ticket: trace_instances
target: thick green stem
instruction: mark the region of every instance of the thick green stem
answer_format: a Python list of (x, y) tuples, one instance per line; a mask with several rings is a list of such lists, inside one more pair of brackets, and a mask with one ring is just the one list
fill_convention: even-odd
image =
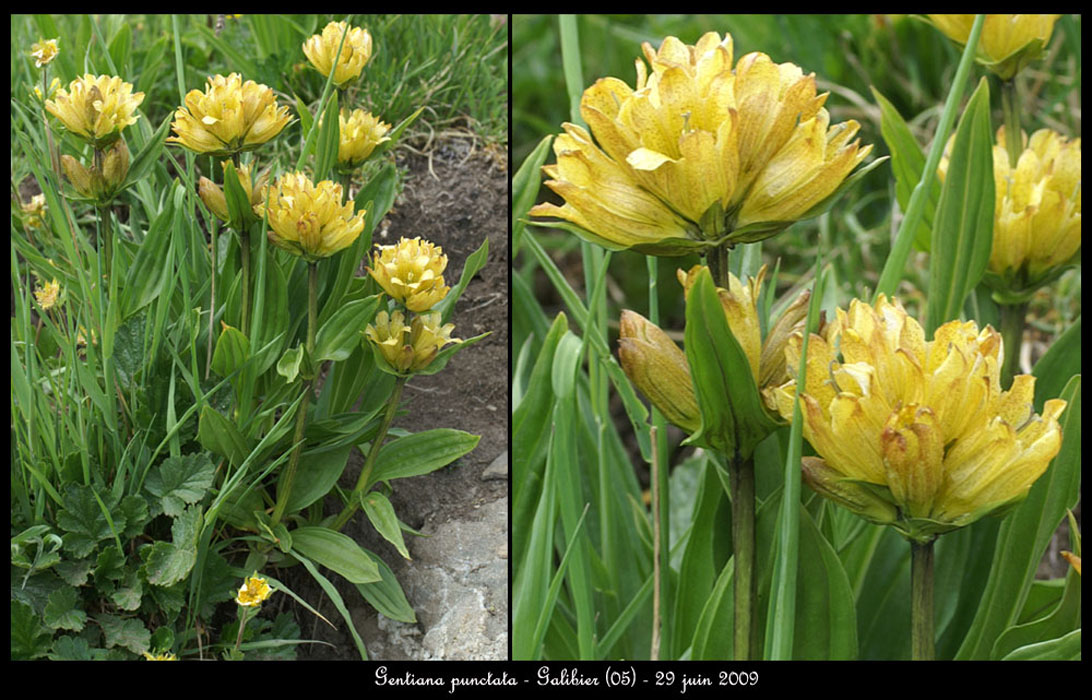
[(404, 377), (399, 377), (396, 382), (380, 426), (372, 443), (365, 464), (362, 469), (348, 502), (330, 527), (335, 530), (340, 530), (348, 521), (359, 507), (360, 498), (368, 486), (381, 446), (385, 438), (398, 407), (403, 388), (408, 378)]
[(710, 250), (706, 255), (706, 264), (709, 268), (715, 285), (726, 290), (730, 287), (729, 280), (729, 254), (732, 247), (725, 245)]
[[(293, 442), (295, 446), (289, 461), (271, 520), (271, 526), (277, 525), (283, 516), (292, 488), (303, 446), (303, 439), (306, 423), (306, 415), (313, 392), (314, 379), (309, 379), (304, 384), (304, 394), (297, 417)], [(308, 272), (308, 329), (306, 345), (308, 360), (313, 357), (316, 333), (317, 319), (317, 264), (311, 261)]]
[(743, 458), (737, 453), (729, 462), (729, 472), (732, 501), (732, 529), (734, 556), (734, 651), (736, 660), (753, 660), (755, 628), (753, 615), (757, 589), (755, 575), (755, 479), (753, 459)]
[(1001, 385), (1003, 389), (1009, 388), (1015, 375), (1019, 368), (1019, 357), (1021, 349), (1028, 303), (1023, 303), (1012, 305), (1001, 305), (1000, 309), (1001, 317), (1001, 330), (1004, 346), (1004, 358), (1001, 373)]
[(1022, 134), (1020, 125), (1019, 108), (1015, 77), (1002, 82), (1001, 96), (1006, 139), (1005, 146), (1008, 153), (1011, 168), (1016, 168), (1022, 149)]
[(934, 606), (933, 581), (934, 560), (933, 541), (924, 544), (911, 542), (911, 612), (912, 660), (935, 660)]

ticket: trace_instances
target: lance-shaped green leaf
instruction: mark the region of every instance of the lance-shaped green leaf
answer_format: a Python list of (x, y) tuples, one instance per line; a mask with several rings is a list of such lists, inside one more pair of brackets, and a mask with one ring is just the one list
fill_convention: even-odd
[[(162, 210), (154, 220), (128, 269), (128, 275), (124, 285), (120, 288), (122, 319), (128, 318), (156, 298), (169, 277), (172, 260), (167, 253), (173, 233), (178, 228), (175, 224), (175, 211), (172, 203), (175, 198), (167, 197)], [(176, 193), (181, 191), (181, 186), (176, 184)]]
[(748, 359), (738, 341), (732, 333), (709, 271), (704, 268), (698, 275), (687, 296), (685, 348), (702, 417), (702, 427), (688, 439), (686, 443), (711, 447), (726, 455), (739, 454), (746, 458), (752, 454), (756, 445), (778, 426), (765, 413)]
[(252, 208), (250, 200), (239, 179), (240, 175), (230, 160), (224, 162), (223, 170), (224, 174), (224, 182), (223, 191), (227, 206), (230, 224), (235, 230), (240, 231), (251, 222), (257, 220)]
[(933, 225), (930, 261), (930, 280), (926, 334), (931, 335), (942, 323), (958, 318), (966, 297), (979, 282), (989, 260), (992, 244), (994, 216), (993, 140), (990, 132), (988, 83), (984, 77), (970, 99), (957, 129)]
[(245, 334), (237, 328), (222, 324), (222, 331), (217, 341), (212, 360), (212, 370), (222, 377), (229, 378), (236, 395), (240, 394), (244, 381), (243, 372), (238, 372), (245, 364), (249, 355), (250, 344)]
[(478, 249), (467, 258), (458, 283), (449, 292), (444, 298), (433, 307), (432, 311), (440, 311), (442, 318), (442, 322), (448, 322), (454, 310), (455, 304), (473, 277), (484, 267), (488, 260), (489, 243), (487, 237)]
[(515, 173), (512, 180), (512, 208), (511, 213), (512, 253), (513, 257), (519, 251), (521, 240), (526, 224), (524, 218), (536, 199), (540, 188), (540, 176), (541, 168), (549, 154), (553, 135), (544, 137)]
[(371, 558), (376, 565), (382, 577), (381, 581), (364, 584), (355, 584), (362, 596), (381, 614), (393, 620), (406, 623), (416, 623), (416, 617), (413, 608), (409, 603), (402, 588), (390, 568), (376, 555), (370, 551), (362, 548), (363, 552)]
[(407, 549), (402, 535), (400, 523), (392, 505), (387, 497), (376, 491), (360, 495), (361, 505), (370, 522), (383, 537), (392, 544), (404, 558), (411, 559)]
[(375, 314), (379, 304), (379, 295), (374, 295), (361, 299), (352, 301), (340, 307), (319, 329), (316, 337), (314, 362), (321, 362), (326, 360), (339, 361), (347, 359), (353, 350), (361, 341), (361, 334)]
[(1072, 377), (1081, 373), (1082, 359), (1081, 347), (1082, 339), (1082, 327), (1081, 318), (1079, 318), (1052, 343), (1050, 347), (1034, 366), (1032, 374), (1036, 377), (1034, 406), (1037, 413), (1041, 413), (1046, 400), (1059, 396)]
[(211, 406), (206, 404), (202, 410), (199, 420), (198, 431), (198, 439), (202, 446), (209, 450), (229, 459), (236, 467), (244, 462), (250, 451), (247, 445), (247, 441), (231, 421), (224, 417)]
[(316, 152), (315, 178), (318, 180), (326, 178), (332, 167), (336, 164), (340, 139), (340, 127), (338, 111), (338, 95), (336, 91), (331, 94), (321, 121)]
[[(891, 103), (873, 87), (872, 91), (881, 112), (881, 132), (891, 154), (893, 174), (895, 178), (896, 198), (900, 209), (905, 212), (908, 206), (912, 192), (920, 180), (925, 164), (925, 155), (906, 122)], [(925, 199), (922, 220), (914, 236), (914, 246), (921, 250), (928, 250), (930, 243), (930, 233), (940, 195), (940, 183), (933, 179), (926, 201)]]
[(356, 542), (346, 535), (326, 528), (309, 526), (298, 528), (292, 531), (292, 550), (297, 551), (305, 557), (331, 569), (353, 583), (369, 583), (382, 580), (375, 562), (363, 552)]
[(377, 458), (374, 469), (365, 489), (380, 481), (386, 481), (429, 473), (447, 465), (474, 449), (481, 437), (460, 430), (440, 428), (417, 433), (396, 439), (383, 445)]

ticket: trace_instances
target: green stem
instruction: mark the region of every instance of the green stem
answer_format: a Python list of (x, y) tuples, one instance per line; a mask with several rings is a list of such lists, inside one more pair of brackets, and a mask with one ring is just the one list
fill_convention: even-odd
[(1018, 370), (1028, 302), (1012, 305), (1001, 305), (1000, 309), (1001, 317), (1001, 329), (1004, 345), (1004, 358), (1001, 373), (1001, 385), (1004, 390), (1010, 387), (1013, 379)]
[(239, 650), (250, 611), (249, 607), (240, 607), (241, 612), (240, 617), (239, 626), (236, 643), (232, 653), (233, 658), (239, 658)]
[(390, 398), (378, 432), (372, 442), (365, 464), (355, 485), (349, 501), (331, 525), (332, 529), (339, 530), (345, 525), (358, 508), (361, 495), (367, 487), (381, 447), (398, 407), (403, 388), (409, 377), (398, 377)]
[(239, 233), (242, 275), (241, 302), (241, 330), (245, 335), (249, 335), (249, 327), (248, 323), (249, 319), (250, 263), (250, 241), (249, 232), (244, 228)]
[(926, 543), (911, 542), (911, 612), (912, 660), (935, 660), (934, 608), (933, 579), (934, 562), (933, 541)]
[(753, 619), (754, 603), (757, 591), (755, 575), (755, 479), (753, 459), (743, 458), (738, 453), (728, 461), (732, 503), (732, 529), (734, 556), (734, 651), (736, 660), (752, 660), (755, 624)]
[[(303, 439), (306, 423), (306, 414), (313, 394), (314, 378), (304, 382), (304, 395), (297, 415), (295, 431), (293, 439), (294, 446), (271, 520), (271, 528), (280, 522), (291, 493), (303, 445)], [(310, 261), (308, 272), (308, 328), (306, 350), (308, 362), (313, 358), (317, 323), (317, 263)]]
[(1010, 168), (1016, 168), (1022, 149), (1022, 134), (1020, 124), (1018, 100), (1016, 83), (1015, 78), (1002, 82), (1001, 97), (1006, 138), (1005, 145), (1009, 156)]
[(110, 275), (112, 260), (113, 238), (113, 231), (110, 222), (110, 216), (109, 207), (104, 206), (99, 209), (100, 219), (102, 226), (101, 230), (103, 253), (104, 258), (103, 263), (103, 268), (106, 278), (109, 279)]

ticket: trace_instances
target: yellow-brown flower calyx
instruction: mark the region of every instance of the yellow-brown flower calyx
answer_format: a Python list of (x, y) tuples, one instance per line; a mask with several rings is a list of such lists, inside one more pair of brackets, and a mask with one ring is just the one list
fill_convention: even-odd
[[(1024, 148), (1014, 169), (1010, 164), (1004, 127), (998, 130), (993, 152), (995, 188), (995, 209), (993, 241), (986, 280), (1000, 297), (1011, 295), (1017, 297), (1006, 302), (1026, 299), (1035, 289), (1052, 280), (1078, 258), (1081, 245), (1081, 138), (1068, 139), (1049, 129), (1038, 130), (1029, 138), (1021, 134)], [(940, 163), (939, 174), (942, 178), (947, 174), (947, 153)]]
[(417, 237), (412, 239), (402, 238), (397, 245), (379, 246), (373, 257), (372, 266), (365, 268), (387, 294), (410, 311), (421, 312), (432, 308), (446, 296), (451, 288), (444, 284), (443, 272), (446, 268), (448, 260), (441, 247)]
[(57, 118), (69, 132), (90, 143), (98, 150), (104, 149), (119, 138), (124, 128), (135, 123), (139, 116), (135, 112), (144, 99), (144, 92), (132, 93), (133, 85), (115, 77), (86, 75), (70, 82), (67, 89), (59, 88), (53, 99), (46, 100), (45, 109)]
[(636, 89), (616, 78), (602, 78), (584, 92), (580, 111), (591, 132), (568, 123), (553, 145), (558, 163), (543, 167), (550, 187), (566, 201), (562, 207), (547, 203), (532, 208), (530, 215), (559, 219), (576, 234), (612, 249), (632, 248), (648, 254), (681, 255), (728, 242), (747, 242), (769, 237), (824, 205), (872, 148), (851, 142), (859, 127), (853, 120), (832, 127), (823, 104), (827, 95), (816, 95), (815, 78), (791, 63), (777, 64), (764, 54), (754, 53), (742, 57), (733, 69), (733, 40), (710, 31), (692, 46), (668, 36), (657, 52), (647, 42), (643, 47), (648, 65), (638, 59)]
[(93, 163), (88, 169), (73, 157), (66, 154), (61, 156), (61, 163), (64, 174), (78, 193), (82, 196), (102, 204), (110, 202), (125, 182), (129, 170), (130, 154), (124, 139), (118, 139), (102, 153), (100, 166)]
[(352, 170), (363, 164), (372, 154), (377, 146), (391, 139), (387, 136), (391, 126), (370, 113), (360, 109), (355, 109), (346, 116), (345, 110), (339, 113), (340, 136), (338, 154), (338, 167), (346, 171)]
[(639, 314), (623, 309), (620, 319), (618, 358), (621, 366), (631, 381), (669, 421), (689, 433), (695, 433), (701, 425), (701, 416), (694, 390), (688, 362), (686, 355), (664, 331)]
[(166, 142), (178, 144), (196, 153), (222, 157), (256, 149), (279, 134), (292, 120), (287, 106), (277, 106), (275, 94), (271, 88), (250, 80), (244, 82), (239, 74), (233, 73), (227, 76), (217, 75), (208, 77), (205, 91), (191, 90), (185, 97), (184, 106), (176, 110), (172, 128), (173, 134)]
[[(1060, 449), (1062, 436), (1058, 418), (1067, 403), (1059, 399), (1047, 400), (1041, 417), (1032, 408), (1035, 378), (1029, 375), (1017, 375), (1009, 391), (1001, 391), (1002, 342), (999, 334), (988, 326), (980, 331), (974, 322), (952, 321), (938, 328), (933, 339), (927, 341), (920, 325), (898, 304), (881, 295), (874, 306), (857, 300), (820, 334), (809, 337), (806, 386), (801, 391), (804, 436), (820, 456), (803, 460), (803, 477), (814, 490), (873, 522), (891, 525), (907, 538), (921, 543), (990, 514), (1000, 513), (1022, 500)], [(766, 394), (786, 419), (792, 415), (796, 383), (794, 378)], [(802, 334), (793, 334), (787, 349), (788, 373), (794, 377), (800, 357)]]
[[(372, 54), (372, 38), (367, 30), (349, 25), (343, 21), (328, 23), (321, 33), (311, 36), (302, 46), (303, 52), (314, 67), (325, 77), (329, 77), (331, 70), (334, 71), (333, 83), (339, 88), (343, 88), (351, 81), (359, 77)], [(342, 36), (347, 32), (342, 46)], [(339, 45), (342, 51), (338, 57)]]
[(373, 323), (365, 328), (365, 336), (374, 343), (383, 359), (397, 374), (408, 374), (425, 369), (430, 365), (444, 345), (451, 343), (462, 343), (461, 339), (450, 337), (455, 325), (450, 323), (442, 325), (440, 312), (429, 312), (416, 315), (408, 326), (402, 311), (389, 312), (381, 310), (376, 316)]
[[(1004, 80), (1009, 80), (1019, 71), (1040, 56), (1050, 39), (1056, 22), (1062, 15), (1054, 14), (988, 14), (985, 18), (976, 51), (976, 60)], [(927, 17), (942, 33), (960, 45), (966, 45), (976, 15), (970, 14), (931, 14)]]
[[(205, 205), (216, 217), (238, 229), (247, 222), (244, 221), (232, 222), (224, 192), (222, 188), (211, 180), (203, 176), (199, 180), (198, 193)], [(235, 169), (237, 178), (245, 193), (250, 205), (249, 214), (253, 216), (253, 208), (262, 203), (262, 193), (266, 185), (269, 174), (268, 170), (261, 172), (256, 182), (252, 180), (251, 164), (244, 164)], [(227, 165), (230, 161), (224, 161), (225, 173)]]
[(245, 580), (243, 586), (241, 586), (236, 597), (237, 604), (244, 607), (254, 607), (259, 605), (271, 596), (272, 590), (267, 581), (256, 574)]
[(254, 207), (259, 218), (267, 214), (271, 230), (267, 233), (270, 242), (284, 250), (313, 262), (332, 255), (353, 244), (364, 228), (365, 211), (354, 212), (354, 205), (351, 201), (342, 203), (343, 194), (341, 185), (328, 180), (313, 184), (303, 173), (289, 173), (282, 176), (273, 186), (264, 188), (262, 202)]
[(52, 62), (56, 57), (58, 53), (58, 39), (39, 39), (39, 42), (32, 44), (31, 50), (30, 54), (35, 58), (35, 66), (39, 68)]

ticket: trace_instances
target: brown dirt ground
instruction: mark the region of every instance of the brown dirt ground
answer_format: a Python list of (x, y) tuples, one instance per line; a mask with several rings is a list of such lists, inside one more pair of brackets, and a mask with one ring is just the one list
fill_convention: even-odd
[[(476, 275), (458, 301), (452, 320), (456, 337), (471, 337), (490, 330), (493, 334), (456, 355), (441, 373), (413, 378), (404, 391), (401, 410), (406, 411), (393, 424), (414, 432), (435, 428), (456, 428), (482, 437), (477, 447), (454, 464), (427, 475), (398, 481), (390, 498), (401, 521), (417, 530), (428, 520), (436, 524), (464, 518), (484, 503), (508, 497), (507, 481), (481, 479), (484, 469), (508, 447), (508, 176), (506, 159), (493, 151), (483, 151), (466, 140), (454, 139), (433, 148), (428, 156), (400, 152), (398, 165), (409, 170), (404, 191), (387, 218), (381, 222), (373, 236), (376, 242), (419, 236), (441, 246), (449, 261), (445, 280), (453, 286), (458, 280), (467, 257), (489, 238), (488, 264)], [(333, 645), (303, 645), (299, 659), (359, 659), (342, 617), (306, 572), (294, 569), (284, 572), (288, 585), (339, 627), (335, 631), (298, 605), (295, 615), (304, 639), (319, 640)], [(343, 531), (384, 559), (397, 575), (410, 565), (359, 515)], [(361, 603), (358, 591), (335, 575), (331, 577), (350, 609)], [(351, 489), (364, 459), (355, 451), (341, 483)], [(359, 630), (366, 646), (379, 631), (373, 624)]]

